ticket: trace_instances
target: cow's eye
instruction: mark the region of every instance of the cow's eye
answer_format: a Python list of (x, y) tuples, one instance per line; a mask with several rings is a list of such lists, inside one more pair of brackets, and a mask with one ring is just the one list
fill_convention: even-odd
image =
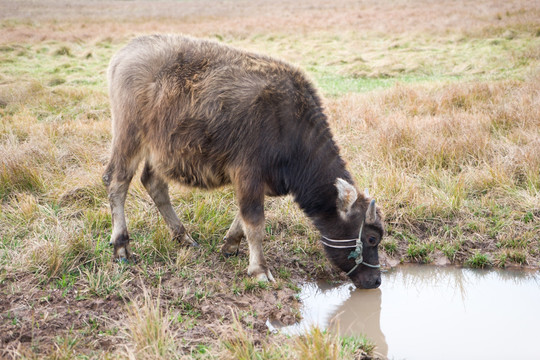
[(372, 246), (376, 245), (377, 241), (376, 237), (372, 236), (371, 235), (368, 239), (368, 244)]

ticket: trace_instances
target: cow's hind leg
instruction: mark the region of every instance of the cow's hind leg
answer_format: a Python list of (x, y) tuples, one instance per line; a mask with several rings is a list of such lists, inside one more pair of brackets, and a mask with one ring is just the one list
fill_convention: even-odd
[(113, 149), (112, 156), (110, 161), (103, 176), (103, 181), (107, 188), (111, 211), (113, 228), (111, 238), (111, 243), (114, 247), (114, 259), (124, 261), (129, 259), (131, 255), (129, 248), (129, 238), (125, 216), (124, 207), (127, 194), (130, 183), (139, 163), (138, 159), (123, 156)]
[(264, 227), (264, 187), (262, 182), (250, 180), (248, 177), (243, 177), (241, 183), (237, 182), (237, 195), (239, 203), (241, 221), (244, 233), (247, 239), (249, 248), (249, 259), (248, 274), (260, 281), (275, 281), (267, 265), (263, 254), (262, 243), (265, 234)]
[(157, 174), (148, 161), (147, 160), (141, 177), (141, 181), (161, 213), (172, 234), (173, 238), (185, 244), (189, 244), (193, 246), (199, 246), (189, 235), (186, 231), (183, 225), (176, 214), (171, 204), (167, 183)]
[(244, 236), (244, 233), (240, 210), (236, 215), (224, 239), (224, 243), (220, 251), (226, 256), (230, 256), (237, 255), (239, 247), (241, 241)]

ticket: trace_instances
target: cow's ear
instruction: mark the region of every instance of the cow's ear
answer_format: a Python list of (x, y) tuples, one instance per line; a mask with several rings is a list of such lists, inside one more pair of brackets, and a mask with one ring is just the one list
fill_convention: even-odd
[(347, 218), (351, 210), (352, 206), (355, 202), (358, 196), (357, 191), (354, 186), (350, 184), (344, 179), (338, 178), (335, 183), (338, 193), (337, 204), (337, 208), (340, 214), (343, 218)]

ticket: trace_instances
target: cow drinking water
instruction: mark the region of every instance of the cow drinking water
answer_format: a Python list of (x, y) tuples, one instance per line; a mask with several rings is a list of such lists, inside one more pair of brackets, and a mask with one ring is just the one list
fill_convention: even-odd
[(383, 225), (380, 213), (373, 200), (366, 194), (358, 194), (333, 139), (317, 93), (301, 71), (290, 65), (272, 58), (235, 49), (215, 42), (174, 35), (155, 35), (136, 38), (113, 57), (108, 68), (109, 90), (112, 113), (112, 147), (110, 160), (103, 177), (109, 195), (113, 226), (111, 241), (114, 246), (114, 258), (130, 259), (129, 238), (125, 219), (124, 206), (129, 184), (141, 161), (145, 163), (141, 181), (155, 203), (174, 237), (185, 244), (194, 244), (173, 209), (169, 198), (167, 180), (174, 180), (185, 185), (209, 189), (229, 184), (233, 185), (238, 199), (239, 211), (226, 235), (222, 250), (225, 255), (237, 254), (241, 238), (246, 237), (249, 247), (248, 274), (260, 280), (274, 280), (261, 250), (264, 236), (264, 197), (291, 194), (321, 233), (323, 246), (329, 259), (349, 276), (358, 288), (378, 288), (381, 280), (378, 258), (378, 245), (383, 234)]

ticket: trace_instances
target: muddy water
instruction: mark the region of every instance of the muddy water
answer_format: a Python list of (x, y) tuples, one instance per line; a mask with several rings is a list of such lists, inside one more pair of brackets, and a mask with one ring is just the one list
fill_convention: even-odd
[(381, 288), (374, 290), (357, 290), (350, 283), (337, 286), (321, 283), (309, 283), (304, 285), (301, 292), (303, 320), (294, 326), (284, 327), (268, 322), (269, 327), (290, 334), (300, 334), (313, 324), (347, 335), (354, 334), (366, 334), (377, 346), (376, 352), (391, 359), (540, 359), (540, 273), (536, 272), (461, 269), (450, 267), (416, 266), (399, 267), (384, 273)]

